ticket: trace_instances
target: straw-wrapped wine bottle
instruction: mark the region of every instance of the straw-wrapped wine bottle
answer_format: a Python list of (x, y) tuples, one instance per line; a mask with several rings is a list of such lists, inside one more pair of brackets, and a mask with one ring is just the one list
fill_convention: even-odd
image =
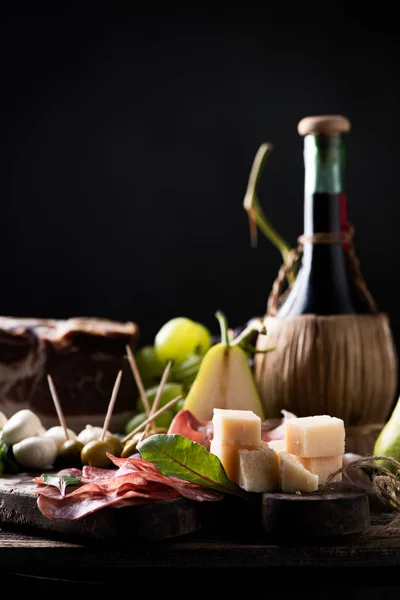
[(350, 121), (343, 116), (330, 115), (304, 118), (298, 125), (298, 131), (304, 138), (305, 185), (304, 192), (304, 233), (280, 270), (269, 297), (266, 318), (267, 336), (260, 336), (257, 343), (258, 350), (273, 346), (275, 351), (255, 356), (255, 373), (267, 416), (278, 417), (283, 408), (299, 416), (330, 414), (344, 419), (347, 433), (347, 450), (364, 454), (371, 451), (375, 440), (392, 409), (397, 388), (397, 356), (388, 316), (380, 312), (363, 278), (353, 245), (353, 229), (347, 221), (344, 179), (345, 148), (343, 135), (350, 130)]

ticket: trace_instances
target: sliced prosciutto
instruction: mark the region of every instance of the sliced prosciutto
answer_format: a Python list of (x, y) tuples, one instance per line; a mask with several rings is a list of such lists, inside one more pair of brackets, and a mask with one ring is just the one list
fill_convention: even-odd
[(84, 467), (82, 471), (78, 469), (65, 469), (58, 474), (73, 475), (81, 478), (81, 483), (63, 496), (55, 486), (46, 485), (41, 477), (32, 480), (39, 486), (35, 491), (39, 495), (37, 503), (39, 509), (48, 519), (78, 520), (103, 508), (112, 506), (117, 507), (148, 503), (175, 498), (180, 496), (200, 502), (207, 501), (218, 501), (224, 497), (221, 493), (177, 478), (164, 476), (154, 464), (139, 458), (118, 458), (110, 454), (108, 455), (118, 469), (102, 469), (90, 467)]
[[(203, 445), (208, 451), (210, 448), (210, 443), (213, 437), (213, 425), (212, 421), (204, 421), (199, 419), (188, 410), (181, 410), (175, 416), (169, 428), (168, 434), (179, 434), (193, 441)], [(282, 410), (283, 418), (273, 418), (263, 421), (261, 427), (261, 436), (263, 441), (268, 441), (282, 439), (284, 438), (285, 424), (286, 419), (296, 418), (296, 415), (285, 410)]]
[(295, 414), (282, 409), (283, 418), (279, 419), (268, 419), (262, 423), (261, 430), (261, 436), (263, 441), (266, 442), (276, 440), (284, 439), (285, 435), (285, 423), (287, 419), (297, 418)]
[(210, 449), (210, 445), (213, 435), (213, 423), (210, 421), (204, 421), (196, 417), (193, 413), (188, 410), (180, 410), (175, 416), (168, 430), (168, 434), (179, 434), (187, 438), (204, 446), (208, 450)]

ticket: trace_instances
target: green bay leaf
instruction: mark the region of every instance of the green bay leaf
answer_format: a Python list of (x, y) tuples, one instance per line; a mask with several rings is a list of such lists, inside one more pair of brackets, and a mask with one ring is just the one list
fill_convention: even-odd
[(81, 482), (81, 478), (66, 474), (58, 476), (59, 475), (52, 475), (42, 474), (41, 476), (45, 484), (47, 485), (56, 487), (60, 492), (63, 497), (68, 486), (75, 485), (79, 484)]
[(156, 434), (148, 437), (138, 444), (137, 449), (142, 458), (156, 465), (163, 475), (177, 478), (222, 492), (245, 497), (243, 490), (229, 480), (219, 458), (215, 455), (206, 450), (204, 446), (189, 439), (179, 434)]

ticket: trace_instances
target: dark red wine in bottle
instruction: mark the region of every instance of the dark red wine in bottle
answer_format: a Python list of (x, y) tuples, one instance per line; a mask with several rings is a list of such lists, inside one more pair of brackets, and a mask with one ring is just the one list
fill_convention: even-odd
[[(345, 151), (343, 134), (350, 131), (350, 122), (344, 116), (329, 115), (302, 119), (298, 125), (298, 131), (304, 138), (304, 164), (305, 168), (303, 252), (297, 275), (292, 287), (277, 312), (278, 316), (310, 314), (325, 315), (371, 313), (371, 308), (354, 279), (349, 258), (349, 244), (343, 241), (348, 230), (344, 181)], [(330, 243), (314, 243), (317, 238), (321, 239), (323, 233)]]

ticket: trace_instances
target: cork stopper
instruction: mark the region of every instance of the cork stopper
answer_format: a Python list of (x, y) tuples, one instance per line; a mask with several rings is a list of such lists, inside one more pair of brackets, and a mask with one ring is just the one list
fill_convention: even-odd
[(341, 115), (323, 115), (321, 116), (312, 116), (303, 118), (298, 124), (298, 133), (303, 136), (311, 134), (338, 135), (350, 131), (351, 125), (349, 120), (345, 117)]

